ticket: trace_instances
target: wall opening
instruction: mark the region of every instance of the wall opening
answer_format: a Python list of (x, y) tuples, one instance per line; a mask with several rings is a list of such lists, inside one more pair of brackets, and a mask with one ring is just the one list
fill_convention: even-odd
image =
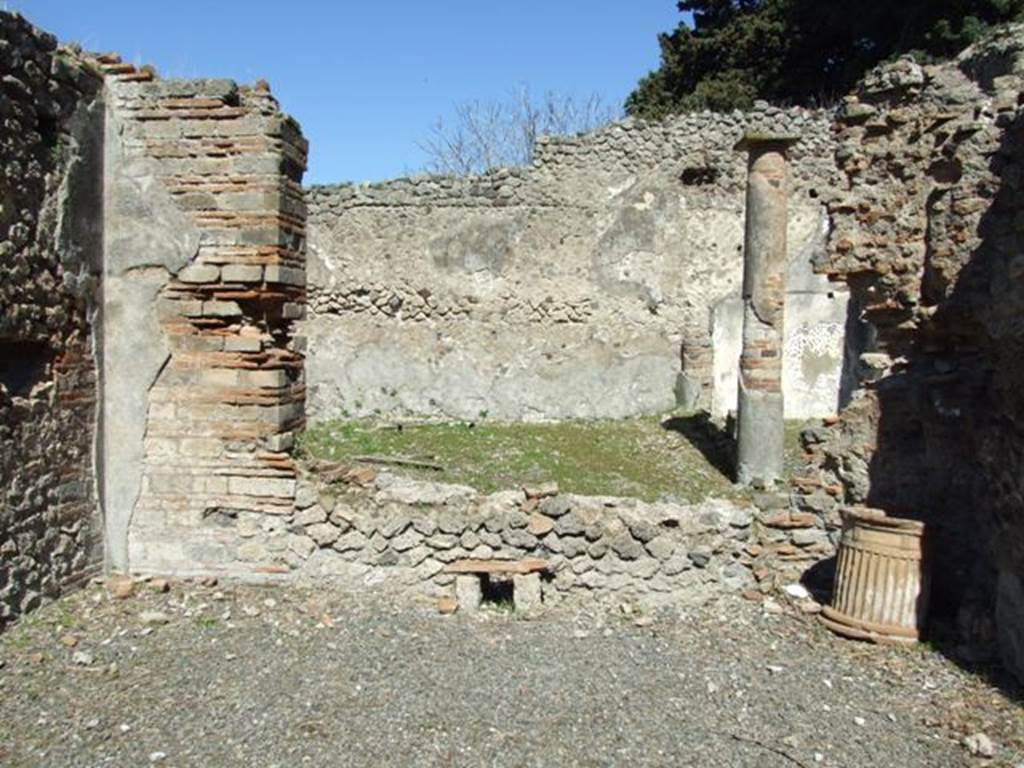
[(28, 396), (35, 385), (45, 377), (47, 368), (53, 355), (49, 346), (46, 342), (19, 340), (0, 340), (0, 383), (10, 397), (21, 397)]
[(508, 607), (514, 605), (514, 583), (512, 577), (506, 574), (483, 574), (481, 577), (482, 603), (504, 607)]

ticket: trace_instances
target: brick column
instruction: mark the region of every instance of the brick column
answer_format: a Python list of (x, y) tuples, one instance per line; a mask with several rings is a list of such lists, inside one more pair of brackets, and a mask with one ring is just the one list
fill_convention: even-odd
[[(144, 443), (137, 499), (111, 497), (111, 504), (130, 505), (124, 562), (111, 564), (134, 571), (263, 573), (284, 570), (274, 552), (274, 542), (284, 538), (284, 524), (293, 507), (296, 470), (291, 454), (295, 432), (304, 426), (303, 344), (293, 333), (305, 307), (305, 207), (300, 186), (308, 147), (296, 123), (281, 113), (265, 84), (242, 88), (226, 80), (164, 81), (124, 72), (126, 64), (107, 63), (113, 117), (121, 149), (107, 175), (129, 174), (129, 182), (146, 192), (141, 220), (126, 223), (120, 210), (108, 214), (109, 226), (135, 234), (111, 238), (113, 259), (133, 238), (150, 252), (131, 256), (140, 266), (108, 281), (112, 292), (150, 272), (155, 262), (167, 270), (155, 274), (152, 345), (161, 347), (159, 370), (148, 381), (130, 382), (134, 387), (149, 385), (144, 405)], [(123, 345), (125, 312), (107, 312), (108, 338)], [(170, 258), (159, 248), (169, 232), (181, 241)], [(111, 379), (125, 375), (108, 359)], [(113, 293), (107, 307), (129, 303)], [(140, 317), (146, 308), (136, 300), (134, 312)], [(112, 194), (124, 209), (124, 191)]]
[(742, 484), (771, 484), (782, 477), (784, 450), (784, 411), (782, 376), (784, 329), (785, 277), (787, 261), (787, 148), (798, 139), (792, 136), (748, 134), (736, 147), (749, 153), (747, 186), (743, 284), (742, 293), (744, 307), (742, 349), (739, 367), (738, 412), (737, 481)]

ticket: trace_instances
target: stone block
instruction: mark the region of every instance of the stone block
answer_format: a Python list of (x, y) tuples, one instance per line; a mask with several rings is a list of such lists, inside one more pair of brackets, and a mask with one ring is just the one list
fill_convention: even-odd
[(341, 552), (360, 550), (364, 549), (368, 545), (369, 541), (364, 534), (357, 530), (352, 530), (347, 533), (339, 537), (333, 544), (333, 548)]
[(515, 609), (521, 612), (533, 612), (542, 608), (541, 576), (535, 572), (530, 574), (514, 574), (513, 579), (513, 597)]
[(204, 316), (212, 317), (231, 318), (241, 317), (243, 313), (239, 305), (233, 301), (224, 301), (212, 300), (214, 301), (204, 301), (202, 311)]
[(209, 368), (201, 371), (200, 376), (201, 381), (205, 384), (218, 387), (230, 387), (237, 386), (239, 382), (239, 372), (237, 369), (223, 368)]
[[(152, 457), (160, 457), (175, 456), (178, 452), (178, 440), (174, 438), (154, 437), (147, 437), (144, 442), (146, 454)], [(155, 406), (151, 406), (151, 411), (153, 410)], [(172, 413), (169, 418), (174, 418)]]
[(377, 527), (378, 532), (387, 539), (398, 535), (402, 533), (410, 526), (412, 521), (404, 512), (398, 511), (392, 511), (379, 520)]
[(288, 537), (288, 549), (293, 552), (303, 559), (307, 559), (317, 548), (316, 542), (310, 537), (294, 534)]
[(193, 479), (191, 475), (179, 473), (169, 474), (155, 473), (148, 475), (148, 483), (150, 491), (157, 494), (190, 494), (193, 489)]
[(466, 524), (465, 520), (459, 518), (449, 513), (446, 513), (439, 516), (437, 521), (437, 525), (441, 532), (447, 534), (461, 534), (465, 528)]
[(284, 369), (273, 369), (269, 370), (243, 370), (239, 372), (239, 383), (243, 386), (249, 387), (270, 388), (280, 388), (288, 385), (289, 381), (287, 373)]
[(535, 486), (523, 486), (522, 489), (527, 498), (535, 498), (540, 499), (557, 495), (559, 491), (559, 487), (557, 483), (552, 481), (539, 484)]
[(295, 491), (295, 480), (291, 478), (261, 477), (248, 477), (234, 476), (229, 478), (228, 486), (230, 494), (263, 497), (275, 497), (293, 499)]
[(658, 527), (648, 521), (642, 520), (628, 520), (627, 525), (633, 537), (644, 543), (649, 542), (659, 535)]
[(290, 450), (294, 445), (294, 432), (285, 432), (268, 436), (266, 439), (266, 445), (269, 450), (279, 452), (285, 452)]
[(413, 526), (416, 531), (425, 536), (431, 536), (439, 530), (437, 524), (433, 519), (425, 517), (418, 518), (413, 521)]
[(317, 503), (319, 495), (315, 487), (304, 482), (298, 484), (296, 489), (294, 502), (297, 509), (304, 509), (311, 507)]
[(327, 519), (327, 514), (323, 508), (318, 505), (314, 505), (304, 509), (298, 509), (294, 515), (294, 521), (297, 525), (306, 526), (325, 522)]
[(693, 548), (687, 554), (690, 561), (698, 568), (705, 568), (711, 560), (712, 553), (709, 547), (701, 545)]
[(667, 536), (660, 536), (647, 542), (646, 547), (647, 551), (655, 558), (660, 561), (667, 561), (674, 553), (676, 548), (675, 544), (671, 538)]
[(558, 535), (563, 536), (571, 535), (574, 536), (583, 536), (586, 527), (582, 519), (576, 513), (569, 513), (558, 518), (555, 524), (555, 531)]
[(524, 512), (517, 510), (509, 511), (506, 517), (506, 525), (511, 528), (516, 529), (526, 529), (530, 522), (530, 518)]
[(575, 536), (569, 536), (561, 539), (562, 553), (566, 558), (577, 558), (587, 553), (587, 543), (584, 538)]
[(526, 531), (535, 536), (543, 536), (553, 530), (555, 526), (554, 520), (538, 512), (536, 512), (530, 515)]
[(829, 542), (828, 534), (823, 530), (815, 528), (801, 528), (792, 530), (790, 537), (791, 541), (796, 545), (802, 547), (811, 546), (817, 544), (824, 544)]
[(264, 271), (266, 283), (276, 283), (299, 286), (304, 286), (306, 283), (306, 275), (304, 270), (295, 268), (277, 265), (267, 265)]
[(485, 560), (493, 558), (495, 553), (493, 548), (486, 544), (480, 544), (472, 550), (469, 555), (471, 558)]
[(539, 506), (539, 511), (543, 514), (549, 517), (556, 518), (566, 515), (571, 509), (571, 504), (565, 496), (554, 496), (543, 499)]
[(234, 352), (259, 352), (263, 349), (261, 339), (254, 337), (232, 336), (224, 339), (224, 347), (225, 351)]
[(450, 534), (439, 533), (426, 538), (427, 545), (435, 549), (446, 550), (450, 550), (458, 545), (458, 540), (455, 536)]
[(475, 574), (456, 575), (455, 582), (455, 597), (460, 611), (473, 612), (479, 609), (482, 599), (482, 591), (481, 578)]
[(315, 542), (318, 547), (326, 547), (337, 542), (341, 532), (335, 526), (328, 522), (319, 522), (306, 527), (306, 535)]
[(224, 282), (260, 283), (263, 279), (263, 267), (258, 265), (236, 264), (231, 264), (221, 267), (221, 275)]
[(212, 438), (185, 437), (180, 440), (180, 451), (183, 455), (196, 457), (213, 458), (221, 455), (223, 447), (223, 443), (220, 439)]
[(588, 546), (588, 556), (595, 560), (603, 558), (607, 554), (609, 547), (608, 541), (605, 539), (600, 539), (593, 542)]
[(181, 282), (194, 284), (217, 283), (220, 277), (220, 269), (214, 265), (196, 264), (192, 264), (180, 270), (176, 277)]
[(244, 561), (257, 561), (266, 560), (269, 554), (263, 542), (255, 539), (246, 541), (239, 545), (236, 551), (238, 559)]
[(398, 552), (404, 552), (410, 550), (419, 546), (423, 539), (423, 537), (413, 529), (410, 528), (403, 533), (394, 537), (391, 542), (391, 547)]
[(644, 554), (644, 550), (642, 546), (627, 533), (623, 532), (612, 538), (610, 545), (614, 552), (620, 556), (623, 560), (636, 560)]
[(537, 538), (522, 529), (507, 529), (503, 532), (502, 537), (507, 544), (511, 547), (527, 550), (533, 549), (537, 546), (538, 542)]

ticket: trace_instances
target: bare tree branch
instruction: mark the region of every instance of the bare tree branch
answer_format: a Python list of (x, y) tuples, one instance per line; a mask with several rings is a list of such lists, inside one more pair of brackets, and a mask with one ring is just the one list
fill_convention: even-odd
[(454, 104), (454, 122), (446, 123), (441, 117), (436, 121), (425, 138), (417, 143), (427, 157), (424, 169), (435, 173), (461, 175), (476, 174), (496, 167), (528, 165), (532, 161), (537, 139), (543, 135), (565, 135), (589, 131), (604, 125), (620, 116), (620, 110), (605, 103), (597, 92), (584, 97), (547, 90), (540, 100), (535, 100), (525, 85), (510, 94), (505, 102), (470, 100)]

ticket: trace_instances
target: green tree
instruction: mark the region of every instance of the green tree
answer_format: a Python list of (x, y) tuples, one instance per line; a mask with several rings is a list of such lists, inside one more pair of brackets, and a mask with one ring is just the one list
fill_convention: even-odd
[(719, 110), (749, 107), (757, 97), (780, 103), (812, 104), (829, 101), (848, 91), (867, 69), (891, 56), (911, 51), (925, 58), (947, 58), (980, 36), (992, 25), (1024, 16), (1024, 0), (742, 0), (685, 0), (677, 3), (680, 13), (692, 13), (692, 21), (682, 21), (675, 31), (660, 35), (661, 66), (643, 78), (625, 103), (627, 114), (656, 119), (670, 114), (709, 108)]

